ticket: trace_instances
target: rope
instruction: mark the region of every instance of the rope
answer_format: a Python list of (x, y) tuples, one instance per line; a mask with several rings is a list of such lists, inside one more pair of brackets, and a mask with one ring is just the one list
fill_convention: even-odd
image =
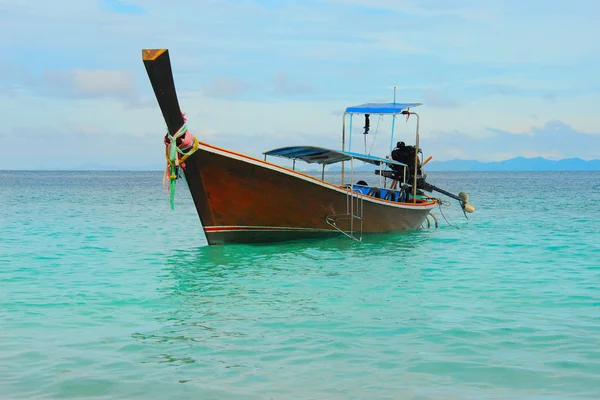
[[(442, 216), (449, 226), (454, 227), (452, 228), (460, 229), (460, 228), (450, 223), (446, 217), (445, 216), (442, 209), (442, 205), (446, 206), (450, 206), (452, 204), (448, 201), (444, 201), (443, 199), (439, 198), (434, 198), (424, 194), (422, 195), (427, 198), (432, 200), (436, 200), (438, 204), (440, 212)], [(436, 228), (437, 226), (437, 219), (436, 221)]]
[[(178, 178), (179, 166), (185, 169), (185, 165), (184, 162), (198, 149), (199, 143), (197, 139), (193, 136), (193, 145), (186, 151), (181, 150), (177, 145), (177, 139), (183, 137), (189, 132), (185, 121), (183, 125), (173, 136), (168, 131), (165, 140), (167, 165), (165, 169), (165, 173), (163, 179), (163, 183), (170, 195), (170, 205), (172, 210), (174, 210), (175, 181)], [(166, 182), (169, 178), (169, 186), (166, 187)]]
[(451, 224), (447, 219), (444, 214), (442, 208), (442, 204), (440, 201), (439, 206), (440, 212), (444, 219), (448, 224), (448, 225), (457, 229), (461, 229), (460, 228), (456, 226)]

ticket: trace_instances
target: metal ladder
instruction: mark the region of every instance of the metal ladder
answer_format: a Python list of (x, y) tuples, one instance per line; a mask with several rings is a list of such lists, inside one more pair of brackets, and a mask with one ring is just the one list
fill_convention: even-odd
[[(349, 238), (358, 241), (362, 241), (363, 227), (363, 200), (364, 196), (362, 192), (355, 192), (351, 187), (347, 189), (346, 198), (346, 213), (340, 214), (330, 214), (326, 216), (326, 222), (335, 229)], [(350, 225), (349, 230), (346, 231), (342, 228), (337, 226), (337, 221), (341, 221), (344, 220), (350, 220)]]

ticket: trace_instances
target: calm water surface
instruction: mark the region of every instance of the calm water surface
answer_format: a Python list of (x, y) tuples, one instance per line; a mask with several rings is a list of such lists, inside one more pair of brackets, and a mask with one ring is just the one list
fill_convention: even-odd
[(23, 398), (238, 399), (259, 398), (529, 399), (600, 398), (600, 173), (430, 173), (430, 181), (454, 192), (467, 190), (478, 211), (466, 220), (455, 201), (443, 213), (456, 228), (447, 225), (437, 210), (440, 228), (402, 234), (367, 236), (362, 244), (343, 238), (272, 245), (208, 247), (186, 186), (178, 184), (175, 211), (170, 210), (159, 172), (0, 172), (0, 399)]

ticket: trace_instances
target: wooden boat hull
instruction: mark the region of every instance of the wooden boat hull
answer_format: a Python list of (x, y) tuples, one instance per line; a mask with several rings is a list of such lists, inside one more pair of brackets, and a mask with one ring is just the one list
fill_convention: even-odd
[[(327, 216), (347, 214), (350, 200), (354, 200), (354, 214), (362, 214), (362, 233), (395, 232), (418, 228), (436, 203), (408, 204), (389, 201), (363, 196), (363, 201), (350, 197), (348, 189), (284, 167), (206, 144), (200, 143), (198, 150), (185, 161), (185, 176), (209, 244), (272, 242), (334, 236), (342, 234), (326, 221)], [(339, 220), (337, 226), (343, 230), (360, 231), (361, 220), (348, 218)]]

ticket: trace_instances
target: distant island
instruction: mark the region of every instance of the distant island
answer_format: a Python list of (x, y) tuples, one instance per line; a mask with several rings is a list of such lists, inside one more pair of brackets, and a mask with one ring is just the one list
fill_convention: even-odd
[[(473, 160), (464, 160), (458, 159), (446, 161), (432, 161), (427, 164), (425, 168), (428, 171), (600, 171), (600, 160), (591, 160), (587, 161), (579, 158), (573, 158), (558, 160), (550, 160), (540, 157), (533, 158), (517, 157), (508, 160), (496, 162), (484, 162)], [(371, 171), (378, 168), (369, 164), (365, 164), (354, 169), (360, 171)], [(330, 170), (340, 170), (341, 166), (334, 166)]]
[(457, 160), (441, 161), (437, 162), (431, 161), (425, 168), (430, 171), (591, 171), (600, 170), (600, 160), (591, 160), (587, 161), (579, 158), (571, 158), (559, 160), (550, 160), (540, 157), (533, 158), (517, 157), (508, 160), (496, 162), (483, 162), (472, 160)]

